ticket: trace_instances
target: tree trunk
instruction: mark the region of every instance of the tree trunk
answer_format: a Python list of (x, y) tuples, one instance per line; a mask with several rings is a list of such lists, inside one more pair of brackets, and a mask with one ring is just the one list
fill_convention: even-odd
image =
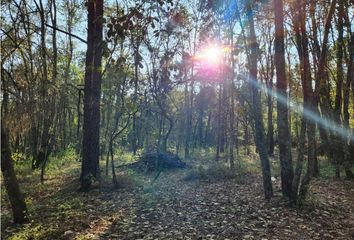
[(12, 159), (8, 136), (2, 121), (1, 128), (1, 170), (3, 175), (5, 188), (7, 192), (10, 202), (12, 209), (13, 215), (13, 219), (14, 223), (24, 223), (28, 221), (27, 215), (27, 210), (24, 198), (21, 192), (15, 172)]
[[(268, 125), (267, 123), (268, 129), (267, 133), (268, 143), (268, 152), (269, 156), (274, 156), (274, 149), (275, 145), (274, 140), (274, 134), (273, 115), (273, 104), (272, 95), (268, 93), (267, 99), (268, 109)], [(268, 85), (269, 91), (272, 91), (272, 83), (269, 83)], [(272, 81), (271, 79), (270, 82)]]
[(88, 191), (91, 186), (91, 182), (92, 178), (97, 178), (99, 173), (99, 139), (100, 131), (99, 132), (100, 113), (101, 77), (102, 44), (103, 10), (103, 0), (90, 0), (87, 2), (88, 14), (88, 33), (87, 38), (88, 45), (86, 55), (85, 85), (84, 92), (84, 111), (83, 134), (82, 159), (81, 186), (81, 191)]
[(253, 13), (251, 8), (248, 9), (249, 35), (248, 44), (250, 51), (248, 58), (249, 77), (249, 81), (251, 88), (252, 101), (253, 105), (251, 110), (255, 128), (255, 140), (256, 146), (258, 150), (261, 162), (262, 167), (263, 183), (264, 189), (265, 199), (269, 200), (273, 195), (273, 190), (271, 180), (271, 173), (269, 160), (266, 145), (265, 132), (263, 123), (261, 101), (259, 93), (257, 78), (257, 62), (258, 48), (255, 31), (254, 24)]
[(294, 177), (292, 184), (292, 188), (290, 200), (291, 204), (297, 204), (297, 200), (300, 183), (303, 166), (304, 156), (305, 143), (306, 133), (306, 121), (303, 115), (301, 121), (301, 126), (299, 140), (297, 161), (295, 170)]
[(219, 84), (219, 91), (218, 104), (217, 115), (218, 113), (217, 120), (217, 137), (216, 154), (215, 161), (219, 161), (220, 159), (221, 146), (221, 141), (222, 135), (221, 137), (222, 131), (222, 86), (223, 85)]
[[(344, 21), (344, 10), (343, 1), (338, 1), (338, 21), (337, 25), (338, 35), (336, 52), (337, 62), (337, 74), (335, 102), (334, 111), (333, 113), (334, 121), (338, 126), (342, 125), (341, 117), (342, 103), (342, 92), (344, 75), (343, 64), (343, 56), (344, 40), (343, 35)], [(335, 169), (336, 169), (335, 173), (337, 178), (340, 178), (340, 166), (343, 162), (344, 156), (344, 146), (346, 145), (346, 141), (342, 141), (343, 137), (342, 136), (334, 135), (333, 138), (334, 143), (334, 148), (335, 148), (333, 157), (334, 157), (333, 161), (335, 164)]]
[[(42, 183), (44, 182), (44, 178), (45, 170), (47, 163), (49, 155), (52, 149), (50, 138), (51, 138), (49, 132), (51, 123), (50, 125), (49, 122), (51, 121), (53, 125), (54, 123), (52, 116), (54, 115), (54, 111), (49, 109), (52, 106), (54, 110), (55, 109), (53, 106), (54, 101), (51, 97), (46, 97), (49, 98), (44, 101), (48, 102), (48, 110), (49, 113), (47, 117), (46, 115), (45, 121), (47, 122), (45, 125), (44, 131), (47, 131), (47, 133), (44, 133), (45, 139), (43, 139), (45, 144), (45, 158), (41, 164), (41, 175), (40, 179)], [(52, 38), (53, 50), (53, 64), (52, 83), (56, 84), (58, 71), (57, 73), (57, 61), (58, 57), (56, 32), (55, 27), (56, 29), (56, 19), (57, 21), (56, 13), (57, 9), (56, 8), (56, 4), (55, 0), (52, 0), (51, 3), (52, 7), (51, 14), (51, 19), (53, 27), (54, 27), (53, 32)], [(47, 118), (50, 117), (49, 119)], [(65, 130), (65, 125), (64, 128)]]
[[(234, 71), (235, 67), (235, 63), (234, 58), (232, 53), (230, 57), (231, 59), (231, 65), (233, 70), (232, 74), (230, 78), (230, 87), (229, 91), (230, 105), (229, 111), (230, 115), (230, 130), (229, 128), (230, 133), (229, 154), (230, 168), (232, 171), (235, 167), (235, 159), (234, 155), (235, 141), (236, 136), (237, 128), (235, 129), (234, 125), (235, 119), (235, 87), (234, 83), (235, 73)], [(235, 45), (234, 44), (234, 37), (232, 33), (231, 35), (231, 46)]]
[[(138, 100), (138, 92), (139, 72), (139, 67), (140, 57), (139, 59), (140, 53), (139, 55), (140, 40), (137, 39), (136, 42), (136, 46), (134, 46), (134, 56), (135, 60), (134, 67), (134, 89), (133, 100), (134, 100), (136, 104)], [(132, 145), (133, 155), (137, 155), (136, 154), (138, 147), (138, 141), (139, 137), (137, 125), (137, 116), (134, 112), (132, 126)]]
[(192, 80), (190, 84), (190, 98), (188, 95), (188, 85), (187, 87), (186, 98), (187, 102), (186, 109), (186, 116), (185, 141), (185, 146), (184, 150), (185, 154), (185, 158), (189, 158), (190, 156), (190, 143), (192, 130), (193, 118), (192, 111), (193, 111), (194, 91), (194, 81)]
[(285, 58), (284, 35), (284, 29), (283, 24), (284, 20), (283, 13), (283, 0), (274, 0), (275, 26), (275, 62), (277, 82), (276, 81), (278, 99), (277, 104), (277, 113), (278, 135), (279, 154), (281, 170), (281, 174), (282, 192), (285, 197), (290, 197), (293, 177), (292, 159), (291, 150), (291, 138), (289, 130), (289, 123), (288, 110), (287, 83), (285, 68)]
[[(343, 103), (343, 119), (344, 127), (348, 129), (349, 129), (349, 122), (350, 118), (349, 111), (350, 87), (353, 80), (354, 82), (354, 76), (353, 72), (354, 70), (353, 66), (354, 54), (354, 33), (351, 33), (351, 34), (348, 45), (349, 51), (348, 67), (347, 72), (346, 82), (344, 90)], [(351, 153), (350, 148), (351, 148), (353, 143), (350, 142), (345, 144), (345, 161), (344, 165), (347, 179), (352, 179), (354, 178), (354, 174), (353, 173), (350, 169), (351, 163), (352, 160), (353, 162), (353, 156), (351, 156), (350, 151)], [(354, 93), (354, 85), (352, 85), (352, 90)], [(352, 133), (348, 133), (349, 136)], [(349, 25), (348, 22), (347, 25)]]

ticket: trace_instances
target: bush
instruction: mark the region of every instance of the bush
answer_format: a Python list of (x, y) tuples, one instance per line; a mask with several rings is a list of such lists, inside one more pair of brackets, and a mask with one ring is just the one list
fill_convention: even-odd
[(143, 172), (147, 173), (148, 172), (159, 171), (168, 169), (185, 168), (187, 164), (183, 162), (177, 155), (167, 152), (146, 152), (140, 157), (138, 161), (129, 165), (130, 168)]

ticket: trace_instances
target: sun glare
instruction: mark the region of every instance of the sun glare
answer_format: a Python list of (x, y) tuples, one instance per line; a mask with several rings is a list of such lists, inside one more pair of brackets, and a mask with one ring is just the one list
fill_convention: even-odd
[(217, 46), (210, 46), (204, 50), (203, 56), (204, 60), (208, 62), (208, 63), (217, 64), (221, 62), (222, 56), (222, 49)]
[(228, 51), (228, 48), (226, 47), (215, 44), (209, 44), (202, 48), (195, 56), (196, 60), (200, 62), (200, 64), (205, 65), (216, 67), (220, 65), (223, 61), (224, 53)]

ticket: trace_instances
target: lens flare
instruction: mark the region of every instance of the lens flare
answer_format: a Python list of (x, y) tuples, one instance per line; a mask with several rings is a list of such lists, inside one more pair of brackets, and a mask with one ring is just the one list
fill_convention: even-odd
[(217, 46), (209, 46), (201, 51), (197, 56), (197, 59), (213, 65), (217, 65), (221, 62), (223, 53), (221, 48), (220, 48)]
[(265, 87), (253, 79), (248, 76), (249, 83), (262, 91), (264, 91), (276, 98), (278, 102), (284, 105), (287, 105), (290, 110), (299, 114), (303, 114), (303, 115), (307, 120), (317, 124), (317, 125), (327, 129), (344, 140), (345, 142), (349, 141), (354, 142), (354, 135), (351, 130), (346, 128), (339, 125), (333, 120), (324, 118), (317, 113), (307, 108), (302, 105), (285, 98), (281, 94), (277, 94), (277, 92)]
[(230, 48), (226, 46), (222, 46), (217, 44), (208, 44), (199, 51), (195, 56), (195, 60), (196, 60), (202, 65), (206, 65), (210, 67), (217, 67), (223, 64), (224, 58), (224, 54), (229, 51)]

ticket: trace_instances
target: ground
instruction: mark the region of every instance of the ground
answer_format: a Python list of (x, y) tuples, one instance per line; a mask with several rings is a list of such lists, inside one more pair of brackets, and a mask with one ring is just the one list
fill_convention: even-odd
[[(261, 177), (253, 173), (244, 173), (239, 178), (219, 180), (215, 182), (194, 180), (189, 182), (184, 179), (189, 170), (164, 171), (154, 183), (154, 176), (139, 175), (139, 183), (126, 184), (125, 188), (115, 189), (107, 182), (96, 183), (93, 190), (88, 193), (78, 192), (79, 162), (70, 165), (70, 171), (63, 164), (63, 169), (53, 173), (43, 185), (32, 174), (30, 179), (21, 177), (21, 185), (26, 193), (31, 222), (24, 226), (13, 226), (10, 221), (9, 206), (5, 195), (2, 205), (2, 227), (1, 231), (3, 239), (194, 239), (354, 239), (354, 182), (330, 179), (319, 179), (312, 182), (309, 195), (305, 205), (300, 208), (291, 208), (282, 198), (279, 189), (279, 182), (274, 182), (275, 196), (269, 203), (263, 199)], [(34, 190), (28, 192), (29, 186)]]

